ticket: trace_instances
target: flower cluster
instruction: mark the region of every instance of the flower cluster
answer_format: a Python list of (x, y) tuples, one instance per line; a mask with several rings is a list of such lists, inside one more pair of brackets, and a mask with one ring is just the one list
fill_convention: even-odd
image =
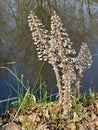
[(34, 41), (34, 44), (37, 45), (37, 48), (39, 60), (42, 60), (47, 61), (48, 51), (48, 38), (49, 40), (48, 30), (45, 29), (44, 26), (33, 12), (31, 10), (31, 12), (28, 17), (29, 26), (32, 33), (32, 37)]
[(76, 84), (76, 94), (78, 98), (79, 96), (81, 84), (80, 86), (81, 77), (84, 75), (82, 75), (84, 70), (87, 68), (86, 67), (90, 68), (92, 63), (92, 59), (90, 51), (87, 45), (87, 43), (83, 42), (85, 43), (82, 43), (80, 50), (77, 57), (76, 58), (75, 67), (77, 71), (76, 70), (77, 75)]
[[(91, 66), (92, 61), (90, 52), (86, 43), (82, 43), (80, 51), (78, 54), (78, 56), (76, 56), (76, 52), (74, 48), (72, 47), (73, 43), (71, 42), (69, 37), (64, 28), (60, 18), (54, 10), (52, 17), (51, 18), (51, 29), (50, 33), (46, 30), (44, 26), (33, 12), (30, 13), (28, 17), (28, 21), (29, 25), (32, 35), (33, 41), (34, 39), (34, 44), (38, 45), (37, 46), (38, 56), (39, 60), (47, 61), (50, 65), (51, 64), (54, 70), (56, 78), (58, 88), (59, 92), (58, 91), (59, 98), (59, 102), (63, 104), (64, 110), (65, 110), (64, 113), (66, 115), (68, 111), (68, 109), (71, 105), (71, 87), (73, 82), (76, 82), (77, 87), (78, 90), (80, 86), (80, 79), (83, 72), (85, 68)], [(77, 77), (79, 76), (80, 78)]]
[(89, 68), (90, 67), (92, 63), (92, 59), (91, 54), (87, 45), (87, 43), (82, 43), (80, 51), (76, 59), (76, 69), (79, 70), (79, 73), (82, 74), (85, 68), (88, 67)]

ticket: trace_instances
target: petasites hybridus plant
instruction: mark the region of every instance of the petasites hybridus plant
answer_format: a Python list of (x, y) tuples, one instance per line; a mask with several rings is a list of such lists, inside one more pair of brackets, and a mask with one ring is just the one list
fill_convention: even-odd
[(33, 12), (31, 10), (31, 12), (28, 17), (28, 21), (34, 43), (37, 47), (38, 56), (39, 60), (47, 61), (50, 65), (51, 64), (55, 73), (57, 83), (58, 91), (59, 101), (62, 105), (64, 111), (63, 114), (66, 115), (68, 114), (69, 106), (70, 108), (72, 104), (71, 101), (71, 88), (73, 83), (77, 84), (76, 85), (77, 92), (79, 92), (80, 86), (80, 82), (82, 74), (85, 68), (91, 66), (92, 61), (90, 52), (86, 43), (82, 43), (80, 51), (77, 56), (75, 49), (72, 48), (72, 44), (73, 44), (70, 40), (70, 39), (64, 28), (60, 18), (54, 10), (52, 17), (51, 18), (51, 29), (50, 34), (45, 28), (45, 27)]

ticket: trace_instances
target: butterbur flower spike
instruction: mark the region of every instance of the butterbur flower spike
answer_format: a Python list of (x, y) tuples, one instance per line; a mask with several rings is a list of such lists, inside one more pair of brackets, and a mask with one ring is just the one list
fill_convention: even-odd
[(32, 37), (34, 41), (34, 44), (38, 46), (37, 47), (40, 53), (38, 55), (39, 59), (41, 59), (41, 56), (43, 60), (47, 60), (48, 54), (48, 42), (47, 37), (49, 40), (48, 30), (45, 30), (43, 24), (38, 20), (37, 16), (33, 13), (32, 14), (32, 10), (28, 17), (28, 21), (30, 29), (32, 33)]
[(34, 43), (37, 47), (36, 49), (38, 52), (38, 56), (39, 60), (47, 61), (50, 65), (51, 64), (54, 71), (57, 83), (58, 91), (59, 101), (62, 105), (63, 109), (63, 116), (64, 116), (68, 115), (68, 111), (72, 104), (71, 96), (72, 96), (71, 90), (72, 84), (76, 82), (77, 88), (76, 88), (79, 93), (80, 86), (80, 82), (82, 74), (86, 67), (90, 67), (92, 63), (92, 60), (90, 52), (86, 43), (82, 43), (80, 51), (78, 54), (77, 58), (76, 56), (76, 52), (74, 48), (72, 46), (73, 43), (71, 42), (69, 37), (66, 31), (63, 27), (63, 25), (60, 18), (54, 10), (52, 17), (51, 18), (51, 30), (49, 35), (48, 30), (46, 30), (44, 26), (40, 21), (35, 14), (31, 12), (28, 17), (28, 21)]
[(80, 50), (80, 52), (79, 52), (77, 57), (76, 60), (76, 64), (77, 68), (75, 69), (78, 69), (80, 71), (81, 68), (83, 72), (87, 66), (88, 68), (91, 67), (92, 61), (92, 59), (90, 51), (87, 45), (87, 43), (82, 43)]
[(81, 77), (83, 77), (83, 72), (87, 67), (90, 68), (92, 63), (92, 57), (89, 49), (87, 45), (88, 44), (84, 42), (84, 44), (83, 42), (80, 49), (80, 53), (79, 51), (77, 58), (76, 56), (76, 63), (75, 67), (77, 71), (77, 75), (76, 86), (76, 96), (79, 97), (80, 90), (81, 84), (80, 86), (81, 81)]

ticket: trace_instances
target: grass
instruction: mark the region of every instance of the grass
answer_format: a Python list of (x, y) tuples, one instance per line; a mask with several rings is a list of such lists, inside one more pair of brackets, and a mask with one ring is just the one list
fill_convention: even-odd
[[(12, 89), (17, 95), (17, 97), (10, 97), (12, 98), (8, 97), (8, 98), (1, 101), (0, 102), (1, 103), (7, 102), (7, 105), (5, 111), (5, 112), (9, 109), (8, 105), (9, 107), (9, 101), (14, 100), (16, 100), (11, 102), (13, 103), (10, 103), (14, 106), (12, 107), (19, 108), (21, 105), (21, 109), (23, 108), (25, 109), (35, 103), (47, 103), (47, 99), (50, 98), (51, 101), (52, 97), (51, 99), (52, 95), (52, 93), (49, 97), (47, 94), (47, 87), (42, 81), (40, 77), (40, 74), (44, 65), (44, 63), (42, 63), (42, 64), (39, 71), (37, 78), (35, 82), (35, 84), (33, 88), (29, 88), (31, 87), (29, 85), (25, 85), (23, 82), (23, 80), (20, 80), (22, 79), (18, 77), (15, 67), (15, 64), (14, 67), (14, 72), (7, 67), (4, 66), (0, 67), (1, 69), (5, 69), (11, 73), (13, 77), (14, 76), (16, 78), (18, 89), (17, 89), (13, 86), (7, 82), (6, 83), (10, 91), (10, 92), (12, 96)], [(39, 97), (40, 98), (36, 97), (35, 96), (38, 91), (39, 91)], [(37, 85), (40, 80), (40, 84), (38, 88), (36, 88)]]
[[(11, 112), (10, 114), (11, 107), (9, 110), (9, 101), (14, 99), (17, 101), (12, 101), (13, 107), (16, 111), (14, 115), (13, 116), (12, 120), (7, 119), (6, 123), (3, 119), (4, 123), (3, 125), (7, 123), (8, 121), (8, 120), (12, 122), (10, 123), (16, 122), (18, 116), (19, 118), (20, 114), (20, 112), (23, 117), (22, 123), (25, 125), (21, 126), (26, 130), (32, 129), (36, 130), (36, 124), (38, 121), (38, 119), (40, 123), (42, 119), (42, 123), (40, 127), (47, 127), (49, 126), (50, 129), (54, 129), (61, 130), (66, 127), (66, 129), (70, 128), (72, 126), (70, 125), (69, 127), (70, 122), (73, 121), (74, 121), (75, 125), (74, 125), (77, 130), (79, 127), (79, 123), (81, 119), (88, 117), (88, 108), (90, 104), (95, 104), (98, 100), (98, 96), (90, 89), (89, 88), (89, 93), (86, 93), (86, 92), (78, 98), (76, 97), (76, 93), (75, 88), (72, 92), (72, 101), (73, 101), (71, 109), (69, 110), (69, 114), (67, 119), (65, 120), (62, 116), (62, 107), (58, 100), (53, 102), (52, 100), (48, 101), (47, 100), (50, 96), (50, 99), (53, 95), (51, 94), (49, 97), (47, 94), (47, 87), (42, 85), (44, 85), (39, 75), (39, 80), (38, 79), (36, 80), (41, 82), (38, 89), (34, 91), (34, 88), (33, 90), (31, 89), (30, 91), (30, 87), (24, 85), (23, 81), (21, 81), (16, 74), (16, 71), (15, 73), (10, 70), (10, 69), (6, 67), (2, 67), (2, 69), (6, 69), (15, 77), (20, 88), (17, 90), (10, 84), (8, 84), (10, 88), (11, 89), (12, 89), (17, 93), (17, 97), (9, 98), (3, 101), (1, 101), (1, 103), (7, 101), (7, 103), (5, 115), (6, 115), (7, 112), (9, 112), (9, 117), (5, 116), (5, 118), (11, 117)], [(38, 99), (35, 96), (37, 91), (39, 91), (40, 95)], [(30, 120), (30, 121), (28, 124), (28, 119)], [(25, 89), (25, 94), (23, 93), (24, 91)], [(29, 123), (31, 124), (30, 126), (28, 125)], [(31, 120), (35, 120), (32, 122)], [(36, 86), (37, 84), (37, 82), (36, 81)], [(31, 117), (30, 116), (31, 114)], [(44, 126), (43, 125), (44, 123)]]

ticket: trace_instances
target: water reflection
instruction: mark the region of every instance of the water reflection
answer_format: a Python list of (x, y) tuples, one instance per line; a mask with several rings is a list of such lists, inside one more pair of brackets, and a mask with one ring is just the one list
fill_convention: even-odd
[[(60, 0), (62, 1), (56, 0), (13, 0), (15, 1), (9, 0), (1, 0), (0, 3), (0, 66), (5, 63), (14, 61), (16, 62), (15, 66), (19, 77), (20, 77), (22, 73), (24, 76), (24, 80), (25, 84), (28, 80), (31, 87), (33, 87), (35, 83), (37, 77), (42, 64), (43, 63), (38, 60), (36, 52), (36, 47), (31, 43), (33, 43), (27, 22), (27, 17), (30, 11), (31, 10), (32, 10), (37, 14), (40, 19), (45, 25), (47, 29), (50, 29), (50, 19), (52, 12), (53, 8), (54, 9), (58, 12), (61, 17), (64, 24), (78, 52), (81, 43), (82, 41), (86, 41), (89, 45), (92, 55), (98, 53), (98, 28), (97, 30), (98, 22), (98, 2), (94, 0), (95, 1), (81, 0)], [(10, 93), (10, 92), (7, 85), (6, 85), (5, 81), (8, 82), (13, 85), (13, 87), (17, 88), (17, 84), (15, 79), (8, 71), (0, 69), (0, 100), (7, 98)], [(82, 80), (82, 85), (85, 86), (82, 90), (86, 89), (91, 86), (91, 82), (93, 78), (93, 86), (97, 89), (98, 89), (98, 85), (97, 87), (98, 81), (97, 68), (98, 60), (97, 56), (93, 58), (93, 64), (90, 70), (86, 70), (84, 74), (84, 76)], [(46, 63), (45, 63), (43, 68), (41, 72), (41, 77), (42, 81), (45, 81), (48, 87), (48, 90), (49, 94), (52, 90), (54, 93), (57, 91), (55, 78), (51, 66)], [(13, 69), (13, 65), (8, 65), (8, 66), (12, 71)]]

